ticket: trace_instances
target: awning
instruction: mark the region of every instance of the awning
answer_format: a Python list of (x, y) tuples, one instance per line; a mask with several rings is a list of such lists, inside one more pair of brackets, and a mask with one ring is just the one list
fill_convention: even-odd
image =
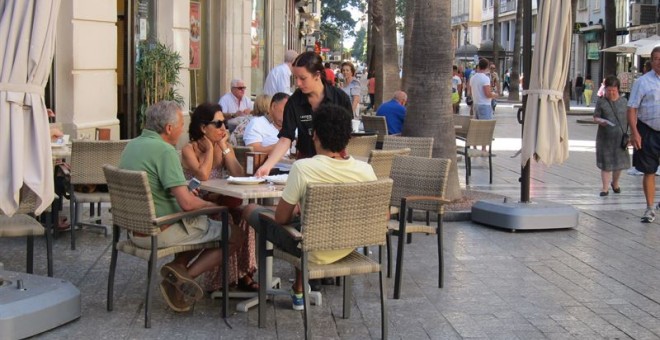
[(601, 50), (602, 52), (623, 53), (634, 53), (645, 57), (649, 55), (652, 49), (656, 46), (660, 45), (660, 36), (655, 35), (650, 37), (614, 46), (606, 48)]
[(595, 24), (595, 25), (588, 26), (586, 27), (582, 27), (580, 28), (580, 32), (585, 32), (597, 30), (603, 30), (603, 25), (599, 24)]

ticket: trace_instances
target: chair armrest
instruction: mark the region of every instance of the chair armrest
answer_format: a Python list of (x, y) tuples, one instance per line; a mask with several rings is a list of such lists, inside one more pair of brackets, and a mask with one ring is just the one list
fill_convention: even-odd
[(407, 201), (405, 202), (424, 201), (435, 201), (441, 204), (448, 204), (452, 202), (442, 197), (432, 196), (407, 196), (401, 199)]
[(210, 215), (228, 211), (228, 208), (224, 206), (216, 206), (212, 207), (206, 207), (194, 210), (176, 213), (163, 216), (157, 218), (153, 220), (153, 224), (157, 226), (171, 224), (180, 220), (184, 218), (197, 216), (202, 215)]
[(264, 219), (269, 220), (277, 227), (282, 229), (287, 232), (292, 239), (297, 241), (301, 241), (303, 237), (302, 238), (302, 233), (296, 229), (293, 225), (289, 224), (285, 225), (281, 225), (276, 222), (275, 223), (274, 217), (272, 214), (268, 213), (260, 213), (259, 216)]

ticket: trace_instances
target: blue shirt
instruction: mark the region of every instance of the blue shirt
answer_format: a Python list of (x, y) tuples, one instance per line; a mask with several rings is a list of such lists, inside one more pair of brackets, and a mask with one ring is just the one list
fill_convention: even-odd
[(628, 103), (628, 107), (637, 109), (637, 115), (638, 119), (656, 131), (660, 131), (660, 76), (651, 70), (634, 82)]
[(400, 134), (402, 130), (403, 125), (406, 113), (406, 108), (394, 99), (382, 104), (378, 109), (376, 115), (379, 116), (385, 116), (388, 130), (388, 134)]

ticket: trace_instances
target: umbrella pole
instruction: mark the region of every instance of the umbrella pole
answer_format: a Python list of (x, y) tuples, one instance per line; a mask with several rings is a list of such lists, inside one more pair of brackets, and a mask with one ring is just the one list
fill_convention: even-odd
[[(523, 4), (523, 76), (524, 74), (523, 90), (528, 90), (531, 71), (532, 49), (531, 51), (532, 21), (532, 0), (524, 0)], [(530, 203), (530, 180), (531, 174), (530, 165), (531, 159), (529, 159), (521, 170), (521, 176), (520, 180), (521, 184), (521, 202), (526, 203)], [(519, 121), (521, 124), (521, 137), (523, 129), (524, 121), (526, 114), (526, 109), (528, 96), (523, 94), (522, 107), (522, 117), (519, 113)]]

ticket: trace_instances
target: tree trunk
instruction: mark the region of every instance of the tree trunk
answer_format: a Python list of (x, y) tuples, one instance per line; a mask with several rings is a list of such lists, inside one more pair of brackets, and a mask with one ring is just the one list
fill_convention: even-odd
[(414, 1), (410, 1), (405, 4), (406, 7), (405, 10), (406, 11), (404, 21), (404, 37), (403, 60), (403, 76), (401, 82), (401, 87), (404, 92), (408, 93), (409, 80), (408, 74), (411, 70), (413, 66), (412, 61), (412, 35), (414, 24), (414, 11), (415, 5)]
[(368, 21), (367, 44), (367, 53), (366, 57), (368, 68), (368, 78), (375, 76), (373, 64), (374, 62), (374, 47), (373, 30), (373, 26), (372, 7), (373, 0), (369, 0), (368, 3), (367, 14), (368, 12)]
[[(382, 0), (383, 13), (383, 52), (382, 56), (383, 66), (383, 77), (382, 100), (385, 101), (392, 97), (395, 91), (400, 90), (401, 86), (399, 62), (399, 57), (397, 42), (396, 15), (395, 11), (396, 5), (396, 0)], [(380, 104), (382, 102), (376, 101)]]
[(434, 137), (433, 157), (450, 159), (452, 161), (447, 189), (447, 199), (455, 199), (461, 195), (456, 164), (456, 146), (451, 99), (451, 80), (453, 56), (450, 48), (442, 48), (437, 42), (449, 42), (451, 38), (450, 20), (451, 12), (451, 1), (441, 1), (415, 0), (414, 25), (412, 35), (412, 63), (414, 67), (410, 70), (409, 79), (409, 103), (403, 130), (403, 135), (412, 136)]
[(377, 108), (383, 101), (383, 83), (384, 79), (383, 66), (383, 54), (384, 50), (383, 37), (383, 0), (371, 0), (371, 4), (370, 9), (373, 22), (372, 27), (372, 36), (369, 40), (373, 40), (373, 46), (372, 65), (369, 66), (374, 70), (375, 81), (375, 104)]
[(522, 24), (522, 0), (517, 0), (516, 9), (515, 29), (514, 40), (513, 55), (510, 75), (509, 90), (509, 95), (508, 99), (511, 101), (520, 101), (519, 90), (520, 85), (519, 82), (519, 77), (521, 44)]
[[(565, 85), (563, 98), (564, 100), (565, 109), (567, 113), (570, 111), (570, 101), (573, 85), (570, 79), (568, 77)], [(571, 26), (574, 27), (575, 25), (576, 18), (577, 0), (571, 0)], [(575, 61), (574, 48), (574, 33), (571, 37), (571, 42), (569, 46), (571, 46), (570, 50), (571, 56), (571, 60)]]
[[(501, 39), (500, 34), (499, 14), (500, 0), (494, 0), (493, 5), (493, 39), (492, 37), (493, 45), (493, 58), (492, 62), (495, 64), (496, 70), (500, 76), (504, 74), (500, 71), (499, 54), (499, 48)], [(500, 77), (500, 82), (502, 81), (502, 77)]]
[[(616, 38), (617, 34), (616, 29), (616, 6), (615, 1), (605, 1), (605, 20), (604, 43), (604, 48), (611, 47), (616, 45)], [(603, 56), (603, 76), (616, 75), (616, 53), (609, 53), (601, 52)]]

